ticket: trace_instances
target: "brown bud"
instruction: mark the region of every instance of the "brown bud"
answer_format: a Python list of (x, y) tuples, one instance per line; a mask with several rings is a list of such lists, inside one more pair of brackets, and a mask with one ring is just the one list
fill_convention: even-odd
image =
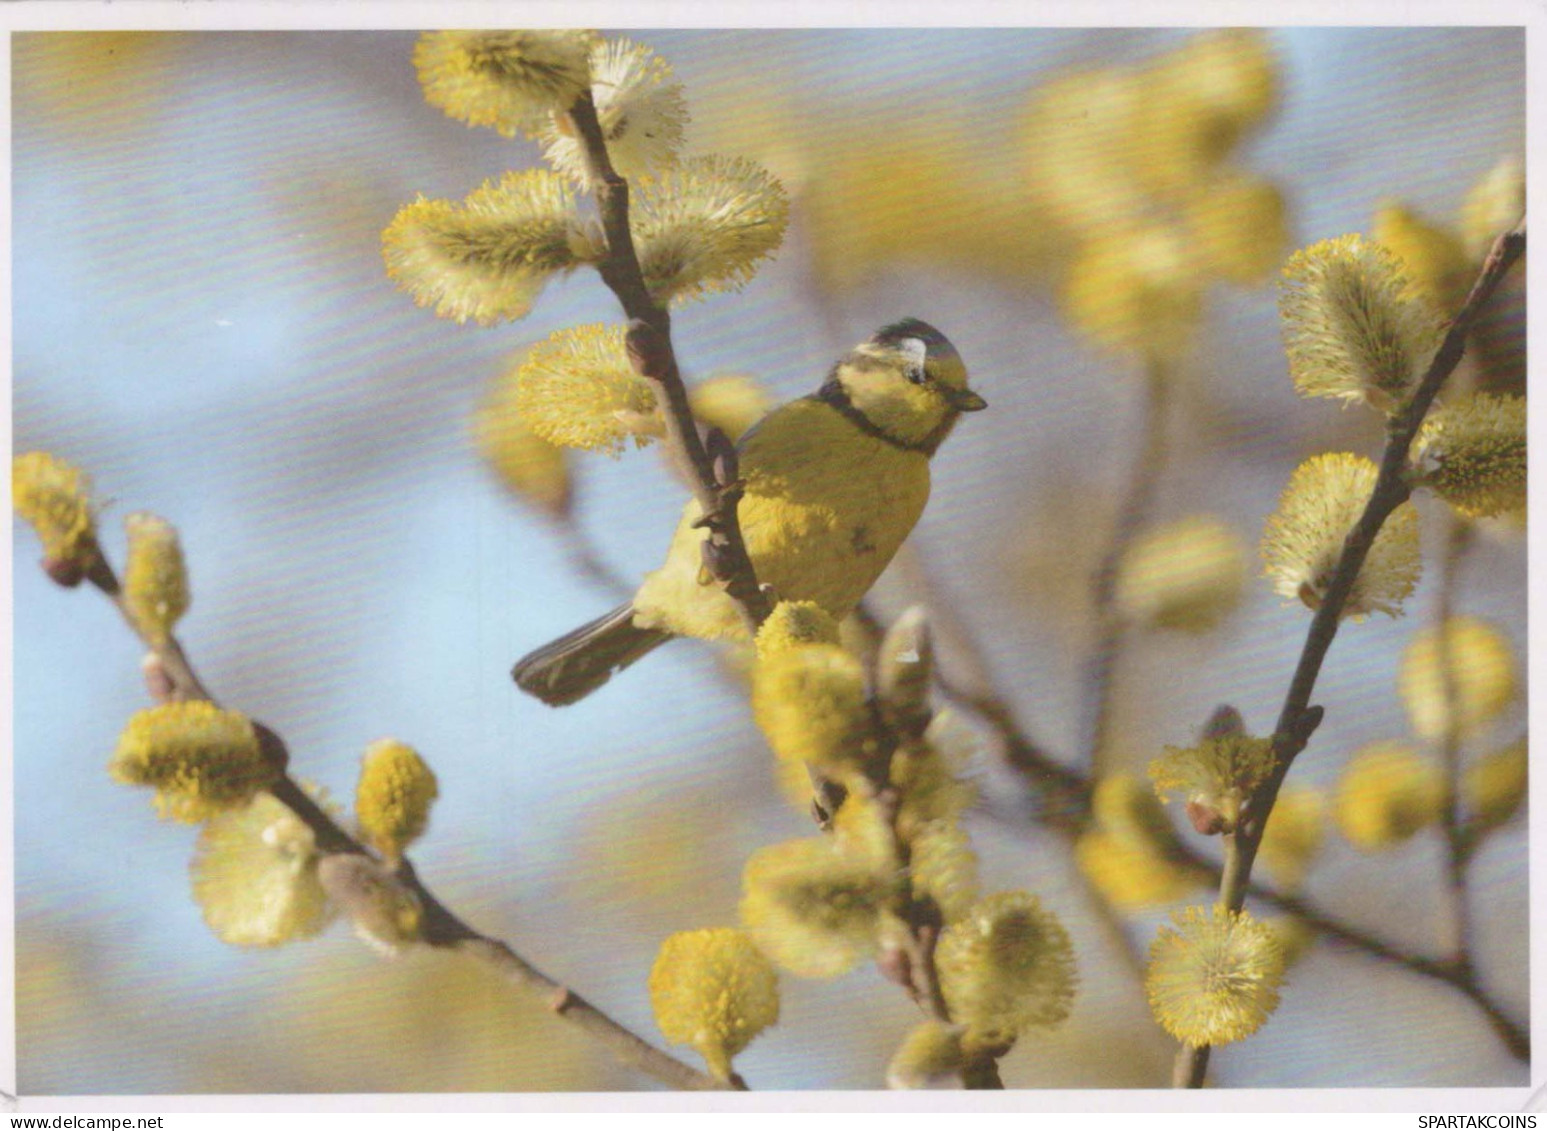
[(1215, 709), (1204, 726), (1201, 738), (1207, 740), (1243, 734), (1245, 730), (1243, 717), (1237, 709), (1229, 705), (1221, 705)]
[(141, 660), (142, 673), (147, 691), (151, 699), (159, 704), (169, 703), (177, 696), (175, 683), (158, 654), (150, 651)]
[(69, 558), (44, 558), (41, 562), (42, 569), (53, 582), (65, 588), (76, 588), (85, 577), (85, 567), (77, 557)]
[(1202, 835), (1211, 836), (1231, 831), (1226, 818), (1220, 811), (1208, 803), (1194, 799), (1186, 802), (1185, 811), (1188, 819), (1196, 831)]
[(881, 974), (890, 981), (912, 992), (913, 988), (910, 957), (905, 949), (888, 944), (880, 949), (876, 962), (877, 967)]
[(701, 549), (701, 554), (703, 569), (713, 580), (721, 580), (729, 575), (729, 556), (725, 547), (712, 537), (704, 539)]
[(878, 695), (886, 722), (904, 735), (915, 737), (922, 735), (932, 716), (929, 700), (929, 692), (933, 671), (933, 644), (926, 616), (922, 607), (914, 606), (905, 611), (888, 630), (878, 651)]
[(637, 373), (648, 379), (662, 380), (672, 371), (674, 361), (669, 340), (649, 324), (639, 319), (634, 319), (629, 323), (625, 337), (625, 346), (630, 363)]
[(713, 427), (708, 430), (706, 441), (706, 451), (712, 462), (717, 484), (724, 489), (739, 480), (739, 458), (735, 446), (723, 430), (717, 427)]
[(821, 830), (826, 832), (831, 830), (836, 813), (845, 800), (848, 794), (846, 787), (821, 775), (808, 765), (807, 769), (812, 781), (813, 793), (811, 806), (813, 818)]
[(396, 954), (403, 946), (420, 940), (422, 913), (418, 897), (387, 867), (370, 856), (357, 853), (323, 855), (317, 867), (318, 880), (332, 901), (351, 918), (360, 937), (375, 949), (388, 956)]

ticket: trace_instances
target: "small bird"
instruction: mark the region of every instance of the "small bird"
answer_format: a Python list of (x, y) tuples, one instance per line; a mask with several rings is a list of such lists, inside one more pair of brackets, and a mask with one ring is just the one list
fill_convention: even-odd
[[(960, 413), (985, 409), (985, 399), (968, 388), (966, 368), (946, 336), (920, 320), (907, 318), (880, 330), (839, 359), (818, 391), (775, 409), (745, 433), (737, 445), (740, 475), (746, 487), (737, 509), (742, 535), (759, 582), (771, 586), (778, 599), (813, 601), (837, 620), (849, 615), (884, 570), (921, 515), (930, 491), (929, 459), (949, 435)], [(746, 639), (746, 629), (733, 599), (703, 574), (701, 548), (706, 532), (695, 525), (702, 512), (696, 499), (688, 502), (662, 567), (646, 576), (634, 599), (529, 654), (515, 665), (512, 674), (520, 688), (554, 707), (575, 702), (660, 645), (678, 635), (709, 639)]]

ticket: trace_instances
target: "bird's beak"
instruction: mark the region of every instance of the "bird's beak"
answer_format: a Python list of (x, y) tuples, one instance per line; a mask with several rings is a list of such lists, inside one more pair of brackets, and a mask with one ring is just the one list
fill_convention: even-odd
[(952, 407), (961, 412), (973, 412), (987, 408), (987, 401), (977, 393), (966, 389), (949, 391), (947, 398)]

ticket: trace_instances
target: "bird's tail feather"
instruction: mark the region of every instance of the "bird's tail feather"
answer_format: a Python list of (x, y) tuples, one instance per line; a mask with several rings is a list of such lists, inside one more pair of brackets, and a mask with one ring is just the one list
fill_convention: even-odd
[(625, 604), (534, 651), (515, 664), (512, 675), (519, 688), (552, 706), (563, 706), (578, 701), (608, 681), (614, 672), (625, 668), (671, 638), (672, 634), (653, 629), (638, 628), (634, 625), (632, 604)]

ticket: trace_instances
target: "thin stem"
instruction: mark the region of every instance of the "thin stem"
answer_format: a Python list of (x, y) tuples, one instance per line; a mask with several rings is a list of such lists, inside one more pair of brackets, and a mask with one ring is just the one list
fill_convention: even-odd
[[(459, 951), (491, 966), (511, 981), (545, 995), (549, 1010), (581, 1029), (610, 1049), (621, 1061), (674, 1088), (688, 1090), (721, 1090), (738, 1086), (739, 1081), (725, 1083), (660, 1051), (569, 989), (545, 975), (502, 940), (478, 932), (446, 907), (419, 879), (410, 861), (406, 857), (397, 862), (397, 877), (415, 894), (424, 910), (422, 937), (427, 945)], [(103, 556), (87, 577), (118, 606), (131, 630), (156, 655), (172, 685), (174, 698), (218, 702), (200, 681), (175, 636), (157, 642), (144, 633), (127, 612), (116, 575)], [(372, 854), (334, 820), (286, 773), (267, 790), (311, 829), (320, 854)], [(288, 760), (282, 739), (263, 728), (277, 747), (276, 755)]]
[(578, 523), (567, 517), (559, 525), (559, 532), (564, 549), (577, 572), (593, 581), (601, 588), (618, 597), (630, 596), (637, 585), (632, 585), (608, 565), (588, 539)]
[(1084, 672), (1081, 736), (1084, 754), (1094, 776), (1100, 777), (1104, 769), (1113, 693), (1114, 675), (1122, 647), (1125, 621), (1116, 605), (1116, 586), (1123, 556), (1147, 518), (1165, 456), (1166, 373), (1162, 364), (1152, 360), (1146, 371), (1142, 412), (1140, 453), (1131, 470), (1108, 543), (1092, 579), (1092, 607), (1098, 635)]
[(1438, 747), (1445, 792), (1440, 824), (1446, 842), (1445, 885), (1450, 905), (1448, 948), (1457, 970), (1469, 977), (1473, 974), (1472, 938), (1468, 876), (1471, 839), (1460, 811), (1460, 729), (1458, 693), (1449, 628), (1460, 566), (1470, 543), (1470, 525), (1447, 513), (1444, 543), (1433, 619), (1435, 625), (1445, 722)]

